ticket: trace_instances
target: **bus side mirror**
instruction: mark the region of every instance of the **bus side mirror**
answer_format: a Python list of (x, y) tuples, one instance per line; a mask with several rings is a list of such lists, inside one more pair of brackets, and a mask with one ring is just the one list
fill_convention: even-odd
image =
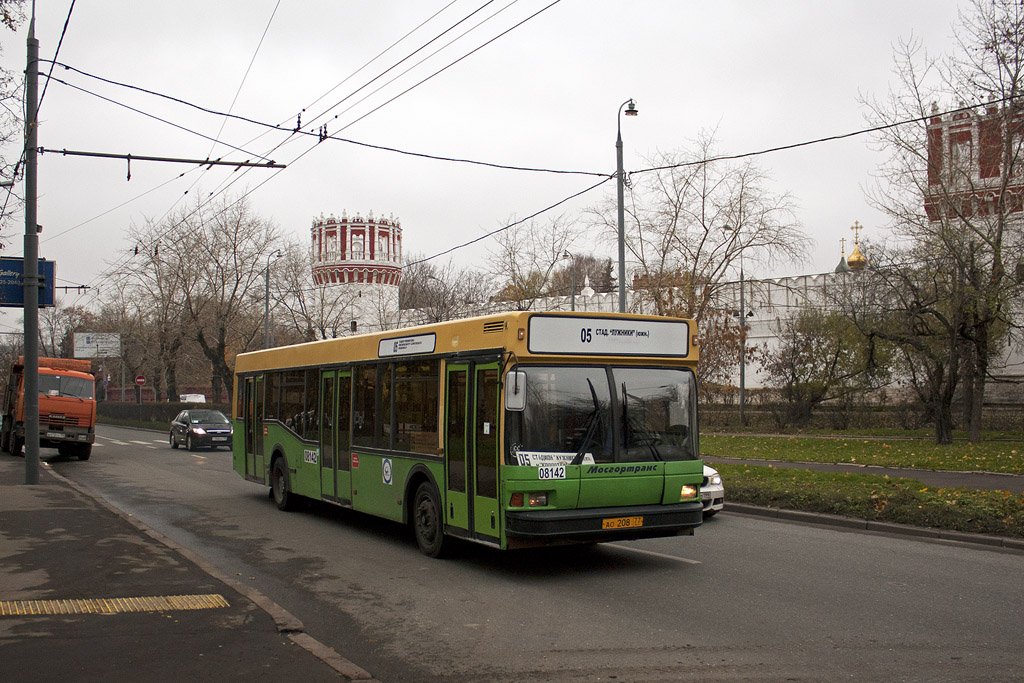
[(506, 373), (505, 384), (505, 409), (511, 411), (524, 411), (526, 404), (526, 372), (513, 370)]

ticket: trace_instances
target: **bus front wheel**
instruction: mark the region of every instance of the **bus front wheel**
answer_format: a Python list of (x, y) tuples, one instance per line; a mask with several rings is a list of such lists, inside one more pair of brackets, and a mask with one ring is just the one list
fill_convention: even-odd
[(286, 461), (284, 457), (278, 457), (274, 462), (271, 469), (271, 494), (278, 508), (283, 511), (290, 511), (296, 509), (296, 497), (290, 490), (288, 471)]
[(431, 557), (440, 557), (443, 551), (444, 541), (444, 534), (440, 500), (438, 495), (432, 484), (425, 482), (418, 486), (414, 499), (413, 514), (413, 524), (416, 541), (422, 552)]

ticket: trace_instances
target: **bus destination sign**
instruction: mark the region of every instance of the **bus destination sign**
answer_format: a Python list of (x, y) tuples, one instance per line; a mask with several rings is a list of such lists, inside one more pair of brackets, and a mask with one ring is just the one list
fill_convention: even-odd
[(689, 356), (689, 324), (682, 320), (637, 320), (605, 318), (537, 316), (530, 317), (528, 346), (530, 353), (644, 356)]
[(378, 351), (378, 356), (382, 358), (387, 357), (433, 353), (436, 345), (436, 337), (434, 333), (403, 337), (384, 339), (379, 342)]

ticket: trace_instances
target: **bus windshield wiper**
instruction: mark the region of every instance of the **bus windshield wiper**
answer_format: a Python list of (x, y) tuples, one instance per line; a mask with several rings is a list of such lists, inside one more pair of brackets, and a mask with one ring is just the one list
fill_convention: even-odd
[(569, 465), (580, 465), (585, 455), (587, 446), (595, 433), (599, 420), (600, 407), (596, 392), (590, 378), (586, 378), (592, 397), (594, 408), (587, 418), (586, 427), (579, 449), (574, 458), (570, 461)]

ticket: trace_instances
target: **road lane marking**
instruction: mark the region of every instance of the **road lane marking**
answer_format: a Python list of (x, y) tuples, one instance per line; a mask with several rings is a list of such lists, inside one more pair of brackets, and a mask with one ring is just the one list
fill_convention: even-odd
[(695, 560), (656, 552), (613, 544), (604, 544), (610, 547), (636, 553), (648, 555), (694, 565), (698, 565), (702, 562)]
[(134, 440), (129, 443), (141, 445), (148, 445), (152, 442), (148, 441), (144, 441)]

